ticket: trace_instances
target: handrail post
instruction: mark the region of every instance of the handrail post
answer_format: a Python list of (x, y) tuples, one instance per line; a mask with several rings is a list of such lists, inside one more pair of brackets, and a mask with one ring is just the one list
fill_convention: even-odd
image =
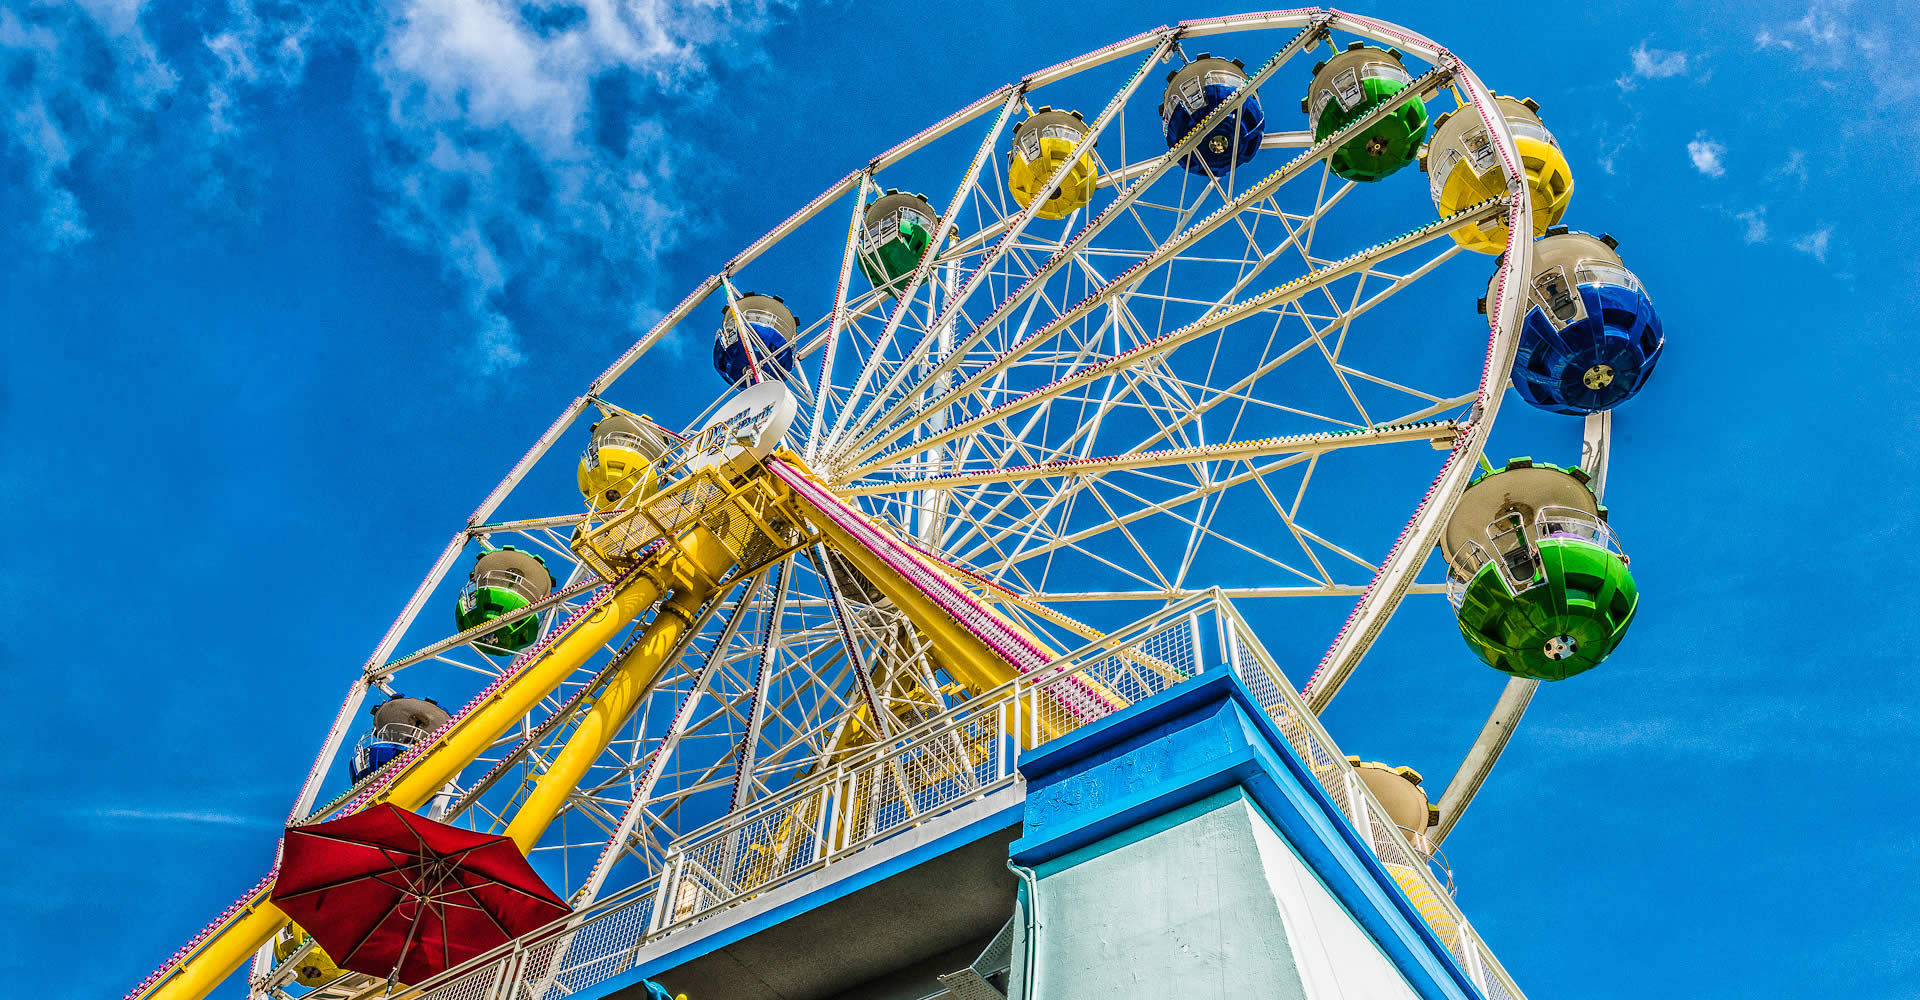
[(1457, 927), (1461, 950), (1468, 975), (1479, 988), (1483, 996), (1488, 994), (1488, 982), (1485, 968), (1480, 958), (1477, 935), (1472, 931), (1466, 919), (1462, 916)]
[(1007, 778), (1011, 765), (1010, 758), (1017, 743), (1012, 737), (1009, 724), (1012, 717), (1017, 715), (1017, 709), (1010, 710), (1009, 705), (1003, 701), (996, 709), (996, 726), (994, 736), (996, 759), (995, 782)]
[(652, 912), (643, 938), (657, 933), (666, 924), (665, 917), (670, 913), (673, 903), (673, 899), (684, 865), (685, 853), (682, 851), (671, 854), (662, 868), (661, 885), (658, 899)]
[(488, 1000), (510, 1000), (513, 986), (517, 979), (517, 972), (524, 951), (517, 940), (513, 947), (498, 965), (499, 971), (484, 997)]
[(830, 814), (834, 798), (829, 794), (830, 784), (820, 786), (818, 791), (819, 815), (814, 825), (814, 836), (815, 844), (812, 860), (824, 863), (828, 853), (827, 833), (830, 821)]
[(1196, 676), (1205, 673), (1203, 652), (1204, 645), (1198, 609), (1189, 612), (1188, 617), (1191, 644), (1193, 653), (1193, 672)]
[(1348, 770), (1344, 777), (1349, 817), (1358, 829), (1371, 852), (1377, 857), (1379, 853), (1374, 843), (1371, 827), (1370, 813), (1361, 797), (1362, 792), (1360, 780), (1354, 771)]
[(847, 777), (843, 767), (837, 775), (822, 787), (835, 790), (831, 800), (832, 806), (826, 821), (825, 846), (822, 860), (823, 864), (829, 863), (837, 848), (836, 843), (840, 837), (842, 814), (852, 808), (851, 801), (846, 788)]

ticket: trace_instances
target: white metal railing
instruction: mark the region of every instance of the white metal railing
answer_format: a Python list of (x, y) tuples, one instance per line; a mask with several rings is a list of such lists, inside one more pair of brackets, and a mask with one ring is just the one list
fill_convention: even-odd
[(1538, 509), (1530, 523), (1516, 514), (1505, 514), (1489, 523), (1483, 531), (1486, 546), (1474, 539), (1455, 551), (1447, 578), (1448, 597), (1456, 609), (1461, 606), (1468, 583), (1489, 563), (1495, 563), (1512, 593), (1518, 594), (1548, 582), (1538, 548), (1540, 542), (1552, 539), (1570, 539), (1596, 545), (1624, 558), (1624, 552), (1610, 524), (1579, 508), (1548, 505)]
[(416, 744), (428, 735), (428, 730), (405, 723), (389, 723), (374, 728), (363, 735), (356, 746), (365, 747), (377, 742), (400, 743), (410, 745)]
[(1426, 861), (1437, 882), (1442, 886), (1450, 897), (1455, 895), (1456, 888), (1451, 867), (1443, 851), (1427, 837), (1424, 830), (1414, 830), (1402, 825), (1396, 828), (1402, 835)]
[(409, 747), (418, 743), (428, 735), (428, 731), (405, 723), (387, 723), (373, 728), (362, 734), (356, 742), (352, 760), (355, 772), (362, 775), (369, 773), (385, 762), (375, 763), (372, 758), (372, 751), (375, 744), (395, 744)]
[(910, 205), (903, 205), (880, 218), (864, 225), (860, 249), (864, 252), (871, 253), (887, 243), (900, 237), (899, 227), (903, 224), (915, 223), (931, 231), (933, 221), (927, 214)]
[(544, 597), (548, 588), (541, 587), (522, 574), (512, 570), (496, 569), (478, 575), (461, 589), (462, 601), (482, 588), (504, 589), (517, 594), (530, 603)]
[(591, 439), (583, 457), (584, 464), (589, 471), (600, 467), (600, 449), (605, 448), (623, 448), (647, 456), (660, 449), (657, 443), (651, 442), (635, 432), (615, 430), (596, 435)]
[[(515, 940), (421, 985), (406, 996), (420, 1000), (557, 1000), (630, 970), (644, 947), (815, 872), (847, 861), (903, 833), (1023, 781), (1014, 766), (1018, 749), (1044, 743), (1210, 669), (1232, 668), (1421, 915), (1489, 1000), (1521, 1000), (1522, 994), (1454, 905), (1451, 892), (1400, 832), (1228, 601), (1210, 592), (1171, 606), (879, 742), (858, 749), (766, 798), (680, 837), (666, 854), (659, 876), (621, 890), (542, 930)], [(1203, 636), (1215, 638), (1218, 652), (1208, 657)]]

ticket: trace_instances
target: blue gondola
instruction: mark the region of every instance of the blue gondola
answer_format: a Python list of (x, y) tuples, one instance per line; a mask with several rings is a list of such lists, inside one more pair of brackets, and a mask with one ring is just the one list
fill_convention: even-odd
[(1635, 395), (1650, 377), (1664, 346), (1663, 326), (1648, 296), (1614, 250), (1614, 240), (1555, 227), (1535, 243), (1533, 273), (1528, 289), (1530, 305), (1522, 326), (1512, 381), (1522, 398), (1535, 407), (1562, 414), (1583, 415), (1611, 409)]
[(722, 323), (715, 336), (713, 362), (715, 369), (731, 384), (737, 384), (746, 379), (753, 360), (757, 360), (762, 375), (782, 378), (793, 371), (794, 360), (792, 343), (795, 337), (795, 319), (778, 296), (750, 293), (736, 300), (733, 307), (746, 322), (751, 340), (747, 341), (737, 329), (731, 311), (723, 311)]
[[(1170, 148), (1178, 144), (1192, 128), (1244, 85), (1248, 78), (1240, 61), (1220, 59), (1205, 53), (1168, 76), (1168, 85), (1160, 108), (1165, 138)], [(1250, 94), (1236, 113), (1217, 123), (1201, 141), (1197, 150), (1182, 158), (1182, 167), (1195, 174), (1223, 174), (1236, 164), (1245, 164), (1258, 152), (1265, 133), (1265, 117), (1257, 94)]]

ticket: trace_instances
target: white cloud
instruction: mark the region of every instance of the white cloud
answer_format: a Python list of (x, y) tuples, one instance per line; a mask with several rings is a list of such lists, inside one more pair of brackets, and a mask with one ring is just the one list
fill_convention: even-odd
[(1664, 81), (1670, 77), (1685, 77), (1688, 60), (1687, 52), (1669, 52), (1663, 48), (1648, 48), (1644, 41), (1639, 43), (1626, 55), (1634, 67), (1626, 77), (1620, 77), (1621, 87), (1631, 91), (1637, 78), (1643, 81)]
[(1911, 103), (1920, 97), (1920, 72), (1904, 54), (1920, 43), (1920, 23), (1910, 19), (1879, 22), (1868, 12), (1848, 10), (1848, 5), (1821, 0), (1810, 5), (1803, 16), (1788, 23), (1761, 28), (1755, 36), (1756, 50), (1776, 50), (1793, 55), (1797, 68), (1839, 99), (1840, 121), (1845, 134), (1878, 133), (1882, 142), (1887, 135), (1903, 136), (1909, 141), (1920, 141), (1920, 130), (1911, 113)]
[(1637, 88), (1639, 80), (1655, 80), (1683, 76), (1688, 72), (1690, 56), (1687, 52), (1650, 48), (1642, 41), (1629, 52), (1631, 69), (1616, 79), (1616, 83), (1624, 92)]
[(275, 6), (265, 15), (248, 0), (229, 0), (229, 18), (201, 40), (219, 68), (207, 76), (207, 119), (215, 134), (232, 134), (244, 125), (235, 118), (244, 113), (241, 106), (254, 89), (271, 86), (286, 87), (298, 84), (304, 75), (309, 39), (316, 29), (315, 14), (327, 10), (323, 7), (305, 8), (299, 5)]
[(1630, 53), (1635, 75), (1651, 79), (1660, 79), (1686, 74), (1689, 58), (1687, 52), (1650, 49), (1643, 42)]
[(1633, 142), (1643, 115), (1637, 110), (1631, 110), (1630, 117), (1622, 124), (1617, 118), (1609, 121), (1603, 127), (1603, 133), (1598, 141), (1599, 149), (1597, 159), (1604, 172), (1610, 175), (1617, 174), (1616, 166), (1621, 155)]
[[(478, 325), (477, 362), (486, 371), (512, 367), (524, 357), (520, 340), (502, 305), (515, 282), (533, 280), (554, 289), (580, 280), (572, 266), (584, 257), (630, 278), (640, 275), (696, 221), (682, 186), (682, 161), (665, 120), (634, 95), (669, 92), (676, 103), (698, 103), (708, 87), (703, 49), (716, 41), (757, 36), (769, 23), (764, 4), (671, 3), (660, 0), (524, 10), (476, 0), (409, 0), (399, 11), (379, 48), (373, 71), (387, 100), (378, 145), (386, 154), (380, 183), (394, 198), (388, 227), (421, 248), (440, 253), (463, 290)], [(613, 98), (593, 92), (611, 79), (620, 85)], [(601, 98), (625, 103), (610, 112), (595, 105)]]
[(1832, 226), (1823, 226), (1795, 240), (1792, 244), (1793, 249), (1809, 254), (1822, 264), (1827, 262), (1833, 231)]
[(1726, 149), (1724, 145), (1707, 137), (1706, 133), (1702, 132), (1687, 144), (1687, 153), (1694, 167), (1699, 173), (1712, 178), (1722, 177), (1726, 173), (1723, 159)]
[(1766, 217), (1767, 209), (1766, 205), (1758, 205), (1751, 209), (1733, 214), (1734, 218), (1745, 223), (1744, 241), (1750, 245), (1764, 243), (1768, 239), (1769, 229)]
[(1787, 158), (1774, 173), (1774, 177), (1795, 179), (1801, 186), (1805, 185), (1809, 178), (1809, 172), (1807, 164), (1807, 157), (1804, 151), (1797, 149), (1791, 149), (1788, 154)]
[(22, 165), (24, 191), (9, 192), (35, 219), (33, 227), (48, 250), (60, 251), (90, 239), (92, 233), (72, 180), (77, 158), (93, 150), (122, 151), (130, 123), (169, 100), (178, 83), (177, 75), (158, 58), (153, 45), (138, 26), (136, 2), (90, 4), (89, 8), (31, 2), (18, 9), (0, 8), (0, 53), (7, 65), (0, 84), (0, 127), (4, 127), (6, 158)]
[(364, 110), (386, 228), (441, 263), (465, 303), (475, 367), (494, 372), (520, 363), (527, 352), (513, 321), (513, 299), (610, 302), (613, 314), (638, 317), (651, 309), (650, 265), (702, 222), (697, 198), (689, 193), (697, 145), (675, 131), (713, 93), (707, 54), (723, 44), (733, 65), (760, 59), (756, 45), (780, 0), (394, 0), (373, 10), (342, 0), (293, 5), (242, 0), (167, 11), (190, 30), (166, 32), (174, 47), (161, 52), (142, 28), (145, 0), (82, 0), (85, 8), (32, 0), (21, 11), (0, 7), (0, 54), (14, 66), (0, 78), (0, 123), (8, 161), (23, 165), (28, 223), (50, 249), (71, 247), (91, 237), (85, 196), (74, 172), (92, 160), (117, 171), (158, 133), (172, 146), (166, 153), (201, 183), (203, 202), (225, 220), (249, 218), (259, 169), (241, 151), (269, 105), (303, 83), (309, 54), (326, 45), (353, 52), (370, 77)]

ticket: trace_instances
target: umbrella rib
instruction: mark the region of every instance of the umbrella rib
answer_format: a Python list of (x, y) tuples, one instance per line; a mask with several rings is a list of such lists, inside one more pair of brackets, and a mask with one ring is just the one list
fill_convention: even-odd
[[(393, 968), (388, 977), (389, 983), (394, 982), (398, 977), (399, 972), (404, 964), (420, 924), (426, 913), (427, 905), (423, 900), (421, 905), (417, 908), (414, 919), (410, 924), (407, 937), (398, 954)], [(442, 918), (442, 939), (444, 944), (446, 937), (445, 922)]]
[[(402, 902), (410, 900), (417, 905), (388, 981), (400, 974), (413, 947), (432, 947), (421, 935), (428, 920), (438, 919), (440, 926), (441, 969), (453, 967), (454, 960), (448, 914), (455, 909), (480, 913), (499, 935), (508, 941), (516, 937), (479, 891), (491, 887), (556, 907), (561, 914), (571, 911), (530, 869), (540, 892), (466, 866), (470, 857), (485, 848), (498, 850), (504, 843), (504, 837), (452, 851), (442, 851), (428, 841), (427, 832), (415, 827), (416, 815), (384, 802), (416, 843), (412, 852), (392, 844), (294, 827), (287, 833), (348, 846), (377, 850), (387, 869), (364, 870), (354, 876), (282, 894), (276, 890), (275, 900), (292, 900), (359, 883), (374, 883), (399, 894), (402, 900), (389, 907), (341, 958), (342, 964), (353, 961), (398, 914)], [(516, 853), (513, 860), (525, 863), (525, 859)]]
[(284, 893), (276, 891), (272, 897), (275, 901), (292, 899), (345, 886), (357, 882), (365, 881), (375, 877), (363, 873), (336, 881), (317, 886)]
[[(474, 897), (474, 908), (487, 918), (506, 939), (511, 940), (518, 936), (504, 926), (492, 912), (479, 902), (478, 897)], [(464, 887), (460, 890), (471, 896), (472, 890)], [(496, 880), (493, 884), (498, 885), (502, 884)]]
[(388, 913), (372, 923), (359, 941), (343, 955), (336, 960), (336, 964), (345, 967), (372, 938), (377, 931), (383, 926), (391, 915), (393, 911), (389, 909)]

